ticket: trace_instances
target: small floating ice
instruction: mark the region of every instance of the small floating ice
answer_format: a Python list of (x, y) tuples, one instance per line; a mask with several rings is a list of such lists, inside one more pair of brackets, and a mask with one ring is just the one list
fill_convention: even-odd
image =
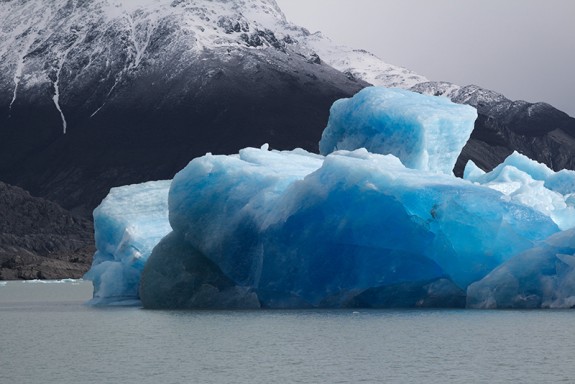
[(21, 281), (24, 283), (31, 284), (62, 284), (66, 283), (77, 284), (84, 280), (80, 279), (74, 279), (66, 278), (68, 279), (50, 280), (42, 280), (38, 279), (30, 280), (25, 280)]

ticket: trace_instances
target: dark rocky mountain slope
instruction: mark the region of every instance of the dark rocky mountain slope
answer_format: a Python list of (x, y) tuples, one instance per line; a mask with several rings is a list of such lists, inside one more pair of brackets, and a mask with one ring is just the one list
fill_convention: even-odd
[(0, 180), (21, 186), (35, 195), (45, 197), (72, 211), (88, 216), (113, 186), (170, 178), (193, 158), (208, 153), (233, 153), (246, 146), (259, 146), (267, 142), (272, 148), (283, 149), (299, 147), (315, 151), (332, 103), (339, 98), (350, 96), (368, 84), (359, 80), (352, 80), (320, 60), (303, 42), (307, 31), (287, 23), (274, 1), (146, 1), (140, 2), (59, 0), (49, 3), (39, 0), (0, 2), (0, 15), (5, 15), (4, 42), (0, 48)]
[[(330, 106), (337, 99), (350, 96), (368, 84), (360, 80), (353, 80), (325, 63), (305, 43), (308, 31), (288, 23), (273, 0), (162, 1), (76, 0), (12, 0), (0, 2), (0, 16), (3, 21), (0, 30), (0, 180), (19, 186), (90, 220), (91, 213), (113, 186), (170, 178), (193, 158), (207, 153), (233, 153), (246, 146), (259, 146), (267, 142), (272, 148), (287, 149), (298, 147), (315, 150), (328, 116)], [(86, 270), (93, 242), (90, 223), (74, 217), (55, 204), (31, 198), (19, 189), (3, 187), (0, 197), (5, 202), (0, 208), (3, 224), (0, 241), (1, 279), (79, 277)]]
[(93, 241), (93, 227), (91, 221), (74, 216), (57, 205), (44, 199), (31, 197), (25, 190), (0, 182), (0, 280), (21, 279), (33, 279), (80, 278), (89, 268), (94, 250)]

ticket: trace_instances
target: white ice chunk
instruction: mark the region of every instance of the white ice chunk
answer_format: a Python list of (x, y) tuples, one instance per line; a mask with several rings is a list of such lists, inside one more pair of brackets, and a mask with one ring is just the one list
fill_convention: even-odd
[(501, 192), (506, 195), (509, 200), (531, 207), (550, 217), (563, 230), (575, 227), (575, 208), (572, 203), (571, 193), (575, 192), (575, 172), (564, 170), (556, 173), (544, 165), (514, 151), (505, 161), (490, 172), (484, 173), (479, 172), (474, 164), (470, 162), (466, 167), (464, 178)]

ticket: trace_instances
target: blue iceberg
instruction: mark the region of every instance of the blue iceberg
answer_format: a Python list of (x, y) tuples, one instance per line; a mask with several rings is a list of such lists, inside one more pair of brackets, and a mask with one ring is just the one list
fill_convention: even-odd
[(535, 244), (535, 246), (519, 254), (495, 269), (481, 280), (469, 286), (467, 294), (467, 306), (474, 308), (570, 308), (575, 307), (575, 239), (575, 172), (567, 170), (555, 172), (546, 166), (517, 153), (513, 153), (501, 164), (488, 174), (480, 170), (471, 162), (467, 164), (464, 177), (480, 185), (502, 192), (507, 200), (516, 202), (532, 208), (551, 218), (563, 231)]
[[(300, 150), (277, 151), (267, 148), (245, 148), (235, 155), (207, 155), (193, 160), (170, 181), (115, 188), (94, 213), (98, 251), (88, 277), (94, 281), (94, 303), (141, 302), (147, 308), (262, 308), (353, 307), (461, 307), (472, 302), (467, 291), (518, 256), (531, 252), (568, 225), (560, 202), (572, 207), (573, 180), (570, 173), (559, 174), (515, 155), (489, 175), (469, 163), (465, 180), (454, 177), (450, 170), (470, 133), (477, 113), (468, 107), (460, 108), (444, 99), (394, 90), (372, 88), (334, 105), (322, 143), (324, 156)], [(554, 193), (559, 205), (530, 204), (530, 193)], [(568, 266), (571, 259), (557, 255)], [(348, 127), (335, 135), (335, 127)]]
[(514, 151), (504, 162), (488, 173), (483, 172), (470, 160), (466, 166), (464, 174), (464, 178), (473, 182), (493, 189), (502, 192), (507, 200), (528, 206), (550, 217), (563, 231), (575, 227), (575, 172), (568, 170), (554, 172), (545, 165), (532, 160)]
[[(210, 274), (229, 280), (224, 287), (236, 298), (239, 291), (229, 291), (230, 286), (241, 287), (244, 297), (256, 298), (263, 307), (300, 307), (385, 306), (389, 298), (376, 293), (416, 285), (420, 291), (434, 283), (443, 288), (438, 292), (459, 292), (516, 254), (532, 247), (534, 243), (559, 230), (547, 216), (527, 207), (504, 200), (501, 193), (448, 175), (434, 174), (406, 168), (395, 156), (372, 154), (363, 149), (352, 151), (338, 151), (324, 158), (301, 151), (283, 152), (246, 148), (236, 156), (205, 156), (194, 160), (173, 179), (169, 197), (170, 221), (174, 240), (154, 250), (143, 273), (141, 295), (144, 306), (157, 307), (163, 302), (190, 303), (189, 296), (174, 299), (181, 291), (174, 287), (187, 279), (194, 267), (179, 268), (166, 275), (165, 270), (174, 258), (174, 248), (186, 249), (176, 257), (182, 264), (187, 256), (204, 264), (211, 262)], [(215, 284), (209, 284), (211, 292), (222, 294), (223, 288)], [(414, 297), (409, 297), (407, 302), (393, 304), (412, 307)], [(415, 301), (428, 301), (429, 289)], [(205, 289), (206, 284), (195, 279), (197, 287)], [(171, 292), (166, 297), (158, 297), (158, 291)], [(185, 295), (197, 295), (196, 290)], [(157, 287), (158, 276), (163, 276)]]
[(109, 194), (94, 211), (95, 237), (97, 251), (94, 256), (91, 268), (84, 278), (93, 282), (94, 294), (90, 303), (94, 305), (139, 305), (139, 293), (140, 277), (145, 264), (153, 249), (163, 237), (167, 235), (171, 230), (168, 220), (168, 206), (167, 199), (171, 181), (155, 181), (141, 184), (112, 188)]
[(471, 285), (468, 289), (467, 306), (471, 308), (493, 309), (500, 308), (575, 308), (575, 229), (570, 229), (553, 235), (536, 246), (516, 256), (493, 271), (483, 279)]

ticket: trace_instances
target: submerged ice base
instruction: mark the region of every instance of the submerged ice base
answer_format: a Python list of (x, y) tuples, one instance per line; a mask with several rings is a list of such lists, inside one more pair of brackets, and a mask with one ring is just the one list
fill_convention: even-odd
[(482, 280), (471, 285), (468, 290), (467, 306), (471, 308), (493, 309), (500, 308), (575, 308), (575, 229), (570, 229), (553, 235), (536, 246), (516, 256), (493, 271)]

